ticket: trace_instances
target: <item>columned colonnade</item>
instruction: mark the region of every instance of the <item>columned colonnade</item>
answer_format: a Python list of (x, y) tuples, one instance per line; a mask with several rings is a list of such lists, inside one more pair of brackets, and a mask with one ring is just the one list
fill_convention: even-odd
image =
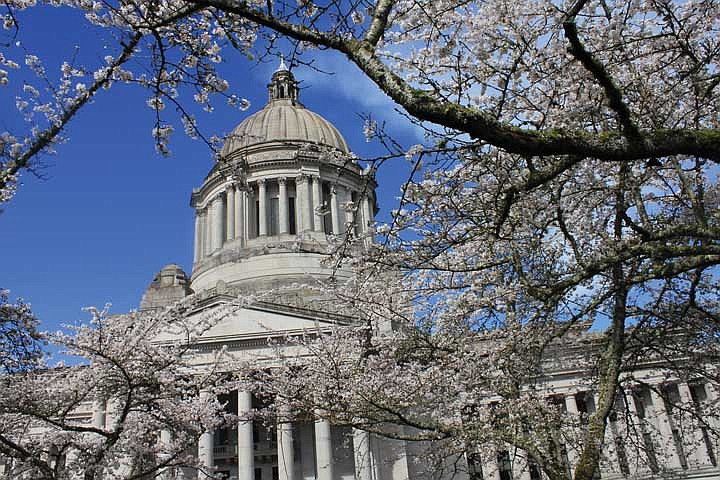
[[(699, 427), (691, 418), (690, 411), (694, 409), (700, 416), (704, 406), (718, 401), (718, 394), (710, 384), (678, 383), (645, 385), (626, 390), (618, 398), (616, 404), (617, 417), (612, 417), (606, 431), (606, 439), (600, 466), (603, 477), (650, 476), (666, 469), (682, 471), (717, 467), (717, 445), (713, 443), (705, 428)], [(481, 466), (484, 480), (539, 480), (543, 476), (523, 452), (512, 459), (511, 449), (498, 451), (494, 458), (481, 458)], [(569, 392), (564, 395), (553, 395), (552, 399), (561, 409), (573, 415), (594, 413), (598, 400), (597, 392)], [(579, 458), (579, 450), (570, 445), (565, 445), (563, 453), (570, 468), (570, 475), (574, 477), (574, 467)], [(720, 429), (720, 420), (715, 416), (703, 416), (704, 420), (714, 429)], [(639, 447), (631, 442), (626, 442), (627, 428), (634, 428), (632, 435), (639, 435)], [(685, 407), (674, 409), (671, 405), (679, 401)], [(621, 411), (630, 415), (627, 419), (620, 417)]]
[(229, 183), (213, 196), (196, 206), (194, 262), (196, 262), (222, 248), (225, 242), (237, 240), (242, 244), (254, 238), (310, 232), (339, 234), (344, 233), (347, 223), (354, 222), (359, 230), (355, 233), (364, 233), (373, 219), (373, 200), (366, 195), (339, 184), (322, 180), (320, 176), (300, 174), (294, 177), (259, 178), (244, 185)]
[[(705, 426), (698, 426), (690, 417), (693, 410), (712, 428), (720, 430), (720, 419), (711, 415), (702, 416), (703, 409), (719, 400), (713, 385), (678, 382), (643, 385), (627, 389), (618, 396), (616, 407), (617, 417), (611, 417), (606, 432), (606, 440), (601, 460), (602, 477), (625, 477), (632, 476), (649, 477), (665, 469), (684, 471), (717, 467), (717, 445), (709, 436)], [(522, 452), (516, 455), (500, 448), (494, 457), (480, 458), (480, 465), (470, 465), (471, 469), (481, 467), (484, 480), (538, 480), (543, 477), (532, 460)], [(295, 443), (292, 412), (280, 406), (276, 432), (278, 480), (297, 480), (295, 469)], [(331, 480), (337, 477), (333, 457), (333, 444), (340, 440), (332, 438), (330, 423), (324, 420), (316, 420), (314, 426), (314, 456), (316, 480)], [(238, 480), (256, 480), (255, 444), (252, 421), (240, 421), (237, 426), (237, 456)], [(372, 460), (369, 432), (353, 429), (352, 436), (356, 480), (376, 480), (378, 475)], [(552, 402), (571, 415), (592, 414), (598, 401), (596, 392), (579, 391), (549, 397)], [(93, 405), (91, 424), (97, 428), (111, 428), (116, 406), (111, 402), (98, 400)], [(215, 466), (213, 432), (205, 432), (198, 441), (198, 459), (210, 472)], [(237, 396), (238, 412), (252, 411), (252, 394), (246, 391), (238, 391)], [(563, 451), (573, 476), (579, 452), (573, 445), (563, 445)], [(641, 445), (626, 441), (627, 428), (633, 428)], [(160, 432), (159, 441), (170, 442), (168, 432)], [(683, 405), (680, 409), (673, 406), (678, 402)], [(622, 412), (630, 416), (623, 419)]]
[[(276, 428), (278, 475), (279, 480), (297, 480), (295, 473), (295, 460), (294, 435), (292, 424), (292, 412), (281, 405), (278, 412), (279, 416)], [(317, 480), (334, 480), (333, 442), (330, 424), (327, 420), (317, 420), (314, 425), (315, 459)], [(255, 480), (255, 458), (252, 421), (243, 421), (238, 423), (237, 433), (238, 473), (237, 480)], [(365, 431), (354, 429), (352, 438), (355, 463), (355, 479), (360, 480), (373, 480), (369, 434)], [(209, 471), (213, 469), (215, 462), (213, 451), (213, 432), (204, 432), (198, 444), (198, 457), (201, 464)], [(252, 410), (252, 394), (246, 391), (238, 391), (238, 412), (248, 411)], [(202, 475), (199, 478), (210, 478)]]

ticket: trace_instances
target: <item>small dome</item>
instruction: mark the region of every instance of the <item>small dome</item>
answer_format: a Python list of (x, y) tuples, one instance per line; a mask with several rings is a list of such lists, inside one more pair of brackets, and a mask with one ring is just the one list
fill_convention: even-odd
[(239, 150), (269, 142), (277, 143), (288, 142), (307, 142), (332, 147), (348, 154), (349, 149), (345, 140), (337, 129), (328, 121), (319, 115), (307, 109), (298, 101), (299, 91), (294, 77), (290, 71), (284, 68), (284, 62), (273, 75), (271, 82), (268, 86), (269, 102), (263, 109), (249, 117), (239, 124), (227, 138), (221, 152), (222, 156), (229, 156)]

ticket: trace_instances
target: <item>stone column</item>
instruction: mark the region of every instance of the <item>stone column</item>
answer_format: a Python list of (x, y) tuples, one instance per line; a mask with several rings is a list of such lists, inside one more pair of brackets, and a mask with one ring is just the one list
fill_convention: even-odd
[[(168, 454), (168, 449), (171, 443), (171, 432), (166, 429), (161, 429), (159, 436), (159, 442), (161, 450), (158, 454), (158, 459), (161, 464), (167, 462), (171, 457), (169, 453)], [(173, 480), (173, 467), (162, 467), (159, 472), (160, 473), (159, 478), (162, 480)]]
[[(579, 409), (577, 405), (577, 400), (574, 393), (569, 393), (564, 396), (564, 400), (567, 413), (571, 415), (577, 419), (579, 414)], [(571, 478), (574, 477), (574, 472), (578, 457), (578, 450), (575, 449), (575, 445), (566, 445), (565, 447), (567, 452), (571, 475)]]
[[(254, 452), (253, 429), (253, 420), (239, 421), (237, 430), (238, 438), (237, 446), (238, 452), (238, 480), (254, 480)], [(246, 391), (238, 391), (238, 415), (242, 417), (244, 412), (250, 412), (252, 409), (252, 396), (250, 392)]]
[(531, 476), (530, 477), (529, 463), (526, 457), (526, 453), (515, 448), (512, 463), (512, 471), (514, 480), (530, 480)]
[(232, 184), (227, 186), (226, 193), (226, 201), (227, 205), (226, 212), (226, 240), (229, 241), (235, 239), (235, 204), (236, 206), (235, 197), (235, 186)]
[(667, 462), (667, 466), (674, 469), (682, 469), (681, 464), (675, 443), (674, 437), (672, 431), (672, 425), (663, 399), (654, 389), (650, 389), (651, 400), (653, 405), (653, 411), (659, 434), (659, 444), (663, 454), (662, 463)]
[(235, 228), (234, 235), (235, 238), (240, 238), (243, 242), (245, 239), (243, 224), (244, 218), (243, 211), (244, 207), (245, 193), (238, 183), (235, 187), (235, 193), (234, 197), (235, 201), (235, 217), (234, 224)]
[(92, 415), (92, 426), (96, 428), (101, 429), (105, 428), (106, 424), (106, 401), (102, 399), (98, 399), (93, 402)]
[(292, 423), (290, 422), (289, 407), (281, 405), (278, 411), (277, 435), (278, 465), (279, 480), (294, 480), (294, 455), (293, 436)]
[(289, 222), (288, 203), (287, 184), (287, 180), (284, 176), (278, 179), (279, 197), (278, 216), (279, 214), (279, 234), (289, 234)]
[[(211, 431), (202, 432), (198, 442), (198, 459), (203, 471), (198, 471), (198, 479), (207, 479), (212, 478), (211, 473), (214, 467), (214, 433)], [(199, 394), (207, 399), (208, 393), (203, 391)]]
[[(718, 405), (718, 393), (715, 387), (712, 383), (707, 383), (702, 386), (706, 394), (706, 401), (704, 407), (705, 418), (713, 429), (720, 430), (720, 419), (717, 414), (717, 409), (720, 405)], [(720, 439), (714, 443), (720, 443)]]
[(212, 236), (213, 230), (213, 222), (214, 212), (213, 203), (209, 200), (205, 210), (204, 233), (204, 248), (205, 256), (209, 256), (212, 252), (213, 240)]
[(681, 405), (681, 414), (685, 417), (682, 422), (683, 428), (681, 435), (686, 445), (684, 449), (688, 461), (691, 465), (696, 467), (711, 464), (707, 455), (702, 433), (694, 416), (685, 412), (695, 412), (696, 409), (688, 383), (677, 383)]
[(495, 457), (493, 460), (494, 467), (493, 474), (493, 478), (496, 480), (501, 480), (501, 466), (502, 468), (500, 453), (496, 451)]
[(332, 449), (331, 430), (330, 423), (326, 420), (319, 419), (315, 421), (315, 436), (316, 454), (317, 476), (317, 480), (333, 480), (334, 476), (333, 460), (332, 455)]
[(202, 258), (202, 254), (201, 247), (202, 249), (201, 234), (201, 214), (199, 210), (196, 210), (195, 220), (194, 241), (194, 263), (196, 263)]
[(224, 206), (222, 195), (217, 195), (213, 201), (213, 241), (212, 247), (213, 251), (221, 249), (224, 241), (224, 230), (223, 225), (225, 221)]
[(314, 231), (322, 233), (324, 232), (323, 217), (320, 213), (323, 201), (322, 196), (321, 180), (319, 176), (314, 176), (312, 179), (312, 199), (313, 221)]
[(353, 429), (353, 447), (356, 471), (355, 476), (356, 480), (372, 480), (372, 461), (370, 451), (370, 436), (368, 432), (360, 429)]
[(368, 195), (364, 196), (362, 200), (362, 204), (361, 208), (363, 209), (363, 214), (365, 226), (365, 231), (370, 230), (368, 227), (372, 225), (374, 222), (373, 201), (372, 203), (369, 193)]
[(198, 448), (198, 458), (202, 467), (203, 471), (198, 472), (198, 479), (207, 479), (212, 478), (211, 472), (214, 466), (214, 453), (213, 448), (214, 440), (214, 436), (213, 432), (205, 432), (199, 437)]
[[(644, 439), (642, 437), (644, 430), (642, 423), (642, 419), (640, 419), (635, 401), (635, 396), (632, 388), (626, 388), (624, 399), (625, 399), (627, 412), (629, 416), (629, 421), (628, 423), (632, 429), (629, 433), (629, 435), (635, 434), (641, 436), (636, 439), (637, 444), (636, 449), (642, 449), (643, 453), (639, 451), (636, 453), (643, 456), (642, 461), (632, 462), (630, 465), (631, 474), (647, 475), (650, 471), (648, 457), (643, 447), (644, 443)], [(633, 462), (636, 467), (635, 471), (633, 471)]]
[(354, 227), (357, 213), (356, 206), (352, 199), (352, 192), (350, 189), (346, 189), (345, 203), (344, 204), (345, 220), (346, 224), (353, 225), (353, 229)]
[(259, 179), (258, 182), (258, 196), (259, 204), (258, 202), (259, 227), (258, 236), (267, 236), (267, 208), (266, 187), (266, 183), (265, 179)]
[(205, 210), (198, 208), (197, 212), (198, 230), (197, 246), (198, 250), (198, 261), (202, 259), (205, 255)]
[(333, 186), (331, 189), (331, 212), (332, 226), (333, 234), (337, 235), (341, 234), (340, 217), (340, 212), (338, 194), (338, 186)]
[(308, 201), (308, 183), (307, 185), (308, 178), (306, 175), (302, 174), (295, 178), (296, 188), (296, 221), (298, 233), (302, 232), (311, 228), (309, 217), (309, 213), (310, 205)]
[[(600, 460), (601, 462), (599, 467), (601, 470), (607, 470), (614, 473), (620, 471), (619, 466), (620, 464), (617, 452), (617, 448), (615, 442), (615, 434), (610, 426), (610, 422), (606, 427), (604, 440), (605, 449), (600, 452)], [(599, 395), (597, 392), (593, 392), (592, 402), (592, 409), (587, 403), (588, 396), (586, 394), (586, 408), (589, 413), (594, 413), (599, 403)]]

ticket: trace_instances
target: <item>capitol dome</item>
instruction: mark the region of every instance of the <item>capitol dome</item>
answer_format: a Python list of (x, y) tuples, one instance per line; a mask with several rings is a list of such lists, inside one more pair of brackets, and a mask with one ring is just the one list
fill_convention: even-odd
[(222, 157), (228, 158), (238, 153), (251, 151), (268, 143), (292, 143), (296, 142), (311, 143), (334, 148), (344, 153), (350, 152), (347, 143), (335, 126), (321, 116), (305, 108), (298, 100), (298, 88), (294, 76), (283, 63), (274, 74), (268, 87), (269, 93), (269, 101), (263, 109), (247, 118), (237, 126), (227, 138), (221, 152)]
[(221, 156), (206, 177), (201, 187), (193, 190), (190, 204), (196, 209), (194, 264), (188, 288), (194, 292), (219, 291), (227, 288), (257, 291), (284, 288), (328, 278), (338, 278), (349, 275), (349, 271), (332, 269), (324, 263), (328, 252), (338, 237), (353, 238), (353, 245), (363, 246), (371, 241), (375, 210), (375, 182), (370, 172), (366, 172), (350, 157), (346, 141), (334, 126), (319, 115), (305, 108), (298, 100), (297, 81), (282, 62), (268, 85), (269, 100), (265, 107), (240, 123), (226, 140)]

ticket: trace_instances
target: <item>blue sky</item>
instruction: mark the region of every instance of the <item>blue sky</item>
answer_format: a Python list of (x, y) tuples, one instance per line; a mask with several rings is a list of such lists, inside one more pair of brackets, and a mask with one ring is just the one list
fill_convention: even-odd
[[(68, 129), (69, 142), (59, 146), (57, 155), (43, 158), (48, 167), (42, 171), (44, 180), (25, 173), (19, 191), (0, 216), (0, 248), (2, 252), (0, 287), (11, 290), (11, 297), (21, 297), (31, 303), (44, 328), (53, 330), (63, 323), (75, 323), (89, 318), (80, 308), (112, 302), (112, 311), (118, 313), (137, 307), (143, 292), (156, 272), (165, 264), (178, 263), (190, 274), (192, 258), (193, 214), (188, 202), (192, 187), (199, 187), (212, 165), (211, 153), (203, 143), (186, 138), (178, 124), (171, 144), (172, 156), (166, 159), (156, 154), (152, 137), (153, 113), (145, 103), (149, 93), (136, 87), (117, 85), (102, 94), (79, 114)], [(316, 55), (319, 66), (336, 74), (327, 76), (300, 67), (293, 71), (303, 87), (301, 102), (336, 125), (357, 155), (367, 158), (385, 153), (376, 142), (366, 143), (359, 114), (368, 114), (387, 123), (388, 131), (408, 147), (423, 140), (420, 132), (392, 110), (396, 106), (339, 55), (320, 51)], [(21, 18), (20, 39), (26, 49), (45, 60), (49, 72), (55, 77), (59, 63), (75, 53), (75, 45), (80, 45), (79, 57), (96, 66), (103, 56), (103, 33), (85, 27), (74, 12), (45, 7)], [(238, 54), (229, 54), (222, 66), (231, 84), (231, 91), (253, 102), (247, 113), (218, 105), (214, 113), (199, 118), (205, 134), (224, 134), (265, 104), (267, 80), (278, 65), (275, 61), (263, 64), (252, 63)], [(381, 219), (395, 204), (409, 165), (401, 158), (378, 174)], [(0, 130), (18, 128), (21, 116), (14, 110), (15, 89), (0, 87)], [(1, 50), (17, 57), (17, 48), (9, 47)]]

